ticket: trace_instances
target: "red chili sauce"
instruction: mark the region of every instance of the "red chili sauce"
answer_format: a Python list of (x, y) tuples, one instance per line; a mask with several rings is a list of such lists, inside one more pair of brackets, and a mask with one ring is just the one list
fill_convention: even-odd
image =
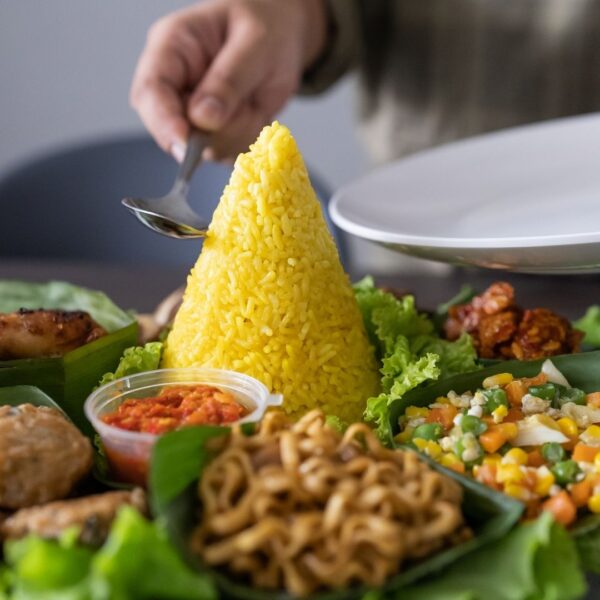
[(199, 384), (192, 386), (188, 385), (170, 386), (164, 387), (157, 396), (144, 398), (132, 398), (126, 400), (113, 412), (101, 417), (106, 424), (130, 431), (160, 434), (183, 427), (203, 424), (220, 425), (231, 423), (240, 419), (248, 413), (248, 409), (236, 400), (232, 394), (212, 386)]

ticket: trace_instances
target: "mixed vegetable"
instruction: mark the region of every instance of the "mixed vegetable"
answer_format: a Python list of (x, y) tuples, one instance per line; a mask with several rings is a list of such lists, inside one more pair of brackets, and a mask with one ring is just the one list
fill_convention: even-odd
[(396, 441), (412, 445), (446, 467), (472, 476), (478, 481), (525, 503), (527, 517), (534, 518), (544, 511), (552, 513), (557, 521), (566, 526), (573, 524), (579, 515), (588, 512), (600, 514), (600, 424), (600, 392), (588, 393), (572, 386), (550, 360), (546, 360), (539, 375), (531, 378), (514, 378), (511, 373), (501, 373), (484, 378), (480, 389), (459, 394), (451, 390), (446, 396), (436, 398), (428, 407), (409, 406), (401, 418), (402, 431), (396, 437)]

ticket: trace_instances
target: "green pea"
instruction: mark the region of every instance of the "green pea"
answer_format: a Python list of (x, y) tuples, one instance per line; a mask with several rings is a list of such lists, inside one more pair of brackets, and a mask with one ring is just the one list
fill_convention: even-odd
[(586, 393), (582, 390), (577, 388), (568, 388), (560, 395), (559, 402), (561, 406), (568, 402), (572, 402), (578, 405), (586, 405), (587, 401), (586, 397)]
[(566, 455), (565, 451), (560, 444), (554, 442), (543, 444), (541, 451), (543, 458), (548, 462), (553, 463), (557, 463), (563, 461)]
[(567, 389), (562, 386), (552, 383), (546, 383), (541, 385), (533, 386), (529, 387), (528, 393), (531, 395), (544, 400), (555, 402), (560, 396), (561, 392), (560, 388)]
[(551, 470), (555, 477), (557, 483), (563, 486), (576, 481), (577, 477), (581, 471), (577, 463), (572, 460), (565, 460), (552, 465)]
[(427, 423), (418, 426), (414, 431), (412, 437), (413, 439), (417, 438), (436, 441), (443, 435), (443, 429), (441, 425), (437, 423)]
[(502, 405), (508, 408), (509, 404), (505, 391), (499, 388), (494, 388), (482, 392), (486, 399), (486, 403), (483, 407), (483, 409), (486, 414), (490, 414), (500, 406)]
[(487, 424), (477, 417), (472, 415), (464, 415), (460, 422), (460, 426), (463, 432), (468, 432), (472, 433), (476, 436), (478, 436), (485, 432), (488, 428)]

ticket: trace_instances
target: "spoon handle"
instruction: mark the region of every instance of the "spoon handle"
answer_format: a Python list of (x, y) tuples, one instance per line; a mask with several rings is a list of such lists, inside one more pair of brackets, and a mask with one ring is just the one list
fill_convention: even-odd
[(202, 159), (202, 153), (209, 143), (209, 138), (208, 134), (197, 129), (191, 129), (188, 140), (185, 155), (178, 172), (175, 185), (176, 187), (187, 186), (194, 172)]

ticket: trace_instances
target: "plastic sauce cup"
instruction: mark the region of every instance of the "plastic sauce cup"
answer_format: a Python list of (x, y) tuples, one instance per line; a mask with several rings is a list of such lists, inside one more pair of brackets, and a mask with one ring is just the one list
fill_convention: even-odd
[(244, 374), (232, 371), (208, 368), (183, 368), (181, 369), (160, 369), (120, 378), (97, 389), (88, 397), (84, 405), (84, 413), (99, 435), (111, 470), (111, 475), (118, 481), (146, 486), (152, 447), (159, 436), (150, 433), (125, 430), (105, 423), (102, 417), (117, 410), (120, 404), (131, 398), (155, 397), (168, 385), (210, 385), (231, 393), (238, 402), (247, 408), (248, 413), (241, 419), (226, 426), (236, 423), (256, 422), (261, 420), (268, 407), (281, 405), (283, 401), (282, 394), (271, 394), (265, 385), (256, 379)]

